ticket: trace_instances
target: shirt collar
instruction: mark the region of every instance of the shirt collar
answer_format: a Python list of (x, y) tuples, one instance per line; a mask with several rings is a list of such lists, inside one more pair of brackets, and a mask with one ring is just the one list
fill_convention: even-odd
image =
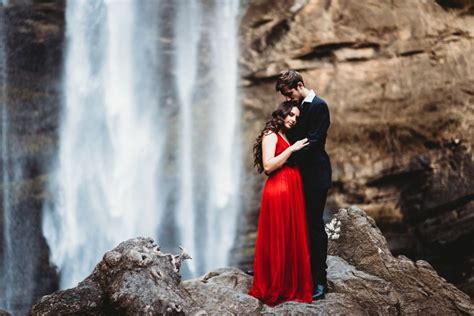
[(303, 104), (303, 103), (307, 102), (311, 103), (314, 98), (316, 95), (314, 91), (314, 90), (311, 89), (305, 98), (301, 103), (302, 106)]

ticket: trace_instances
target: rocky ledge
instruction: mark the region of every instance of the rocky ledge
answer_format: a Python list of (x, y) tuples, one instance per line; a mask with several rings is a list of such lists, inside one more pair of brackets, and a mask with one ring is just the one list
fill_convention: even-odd
[(271, 308), (246, 293), (252, 285), (252, 277), (235, 268), (223, 268), (208, 273), (197, 279), (182, 281), (179, 271), (181, 262), (190, 257), (184, 250), (180, 255), (163, 254), (152, 239), (139, 237), (124, 242), (105, 254), (102, 261), (98, 263), (92, 274), (74, 288), (44, 296), (31, 310), (32, 315), (142, 315), (171, 314), (252, 314), (264, 313), (283, 314), (299, 313), (328, 315), (333, 314), (365, 314), (401, 315), (409, 314), (474, 315), (474, 305), (467, 295), (438, 275), (428, 262), (420, 260), (414, 262), (403, 256), (393, 257), (383, 236), (372, 218), (356, 207), (338, 210), (326, 228), (330, 239), (328, 262), (329, 292), (324, 300), (319, 300), (309, 304), (289, 302)]

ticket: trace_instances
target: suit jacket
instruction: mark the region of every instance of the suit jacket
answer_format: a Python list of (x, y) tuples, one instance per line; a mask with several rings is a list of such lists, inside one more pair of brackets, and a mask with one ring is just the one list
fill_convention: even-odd
[(305, 187), (318, 188), (324, 189), (331, 187), (331, 179), (332, 171), (329, 157), (325, 149), (327, 131), (330, 125), (330, 116), (328, 107), (326, 102), (316, 95), (311, 102), (304, 102), (300, 107), (300, 117), (295, 127), (287, 132), (287, 136), (291, 143), (307, 137), (309, 141), (309, 145), (299, 151), (292, 154), (288, 161), (289, 163), (300, 167)]

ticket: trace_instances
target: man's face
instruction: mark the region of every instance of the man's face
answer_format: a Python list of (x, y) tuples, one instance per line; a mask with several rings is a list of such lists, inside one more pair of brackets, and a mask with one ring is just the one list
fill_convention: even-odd
[(304, 98), (301, 90), (302, 90), (299, 83), (295, 88), (289, 88), (286, 86), (281, 90), (281, 94), (285, 97), (287, 101), (294, 101), (301, 102)]

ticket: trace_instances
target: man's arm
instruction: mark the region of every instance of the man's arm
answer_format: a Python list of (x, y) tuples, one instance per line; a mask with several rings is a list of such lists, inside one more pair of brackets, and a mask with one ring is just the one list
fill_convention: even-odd
[(309, 141), (309, 144), (306, 151), (304, 155), (310, 155), (324, 148), (325, 142), (327, 135), (327, 131), (330, 125), (330, 116), (328, 107), (326, 103), (321, 100), (312, 107), (310, 114), (310, 121), (308, 127), (309, 131), (307, 136)]
[(315, 156), (316, 153), (324, 147), (325, 140), (327, 135), (327, 131), (330, 125), (330, 116), (327, 104), (322, 100), (311, 106), (307, 115), (309, 115), (308, 131), (307, 136), (309, 143), (309, 145), (297, 152), (293, 153), (288, 160), (288, 164), (293, 165), (300, 165), (311, 156)]

